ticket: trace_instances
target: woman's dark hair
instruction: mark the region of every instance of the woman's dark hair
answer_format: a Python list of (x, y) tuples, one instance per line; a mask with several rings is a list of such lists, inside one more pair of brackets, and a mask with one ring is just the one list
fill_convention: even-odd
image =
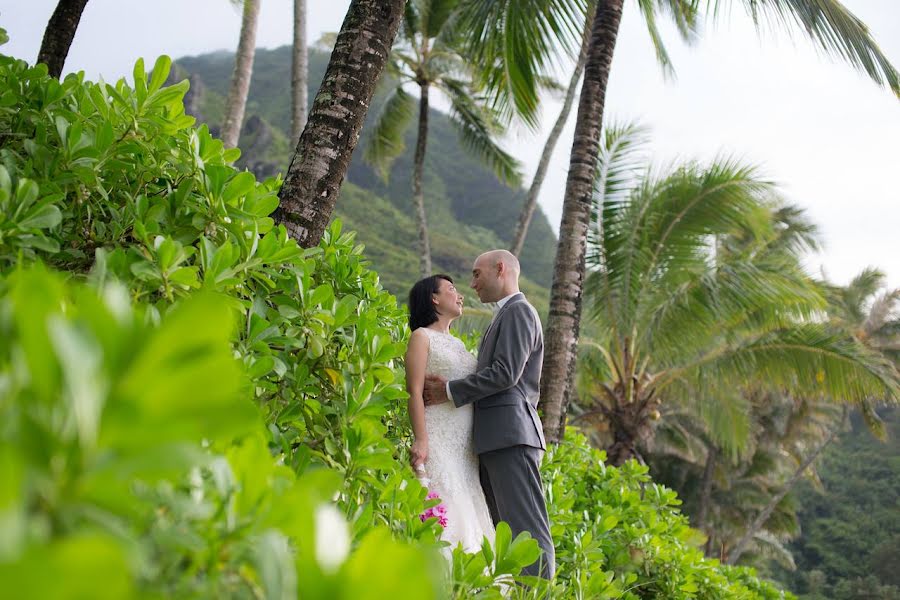
[(444, 274), (436, 274), (420, 280), (410, 289), (408, 302), (410, 330), (414, 331), (419, 328), (428, 326), (437, 321), (438, 317), (432, 299), (432, 295), (439, 292), (440, 280), (445, 280), (453, 284), (452, 278)]

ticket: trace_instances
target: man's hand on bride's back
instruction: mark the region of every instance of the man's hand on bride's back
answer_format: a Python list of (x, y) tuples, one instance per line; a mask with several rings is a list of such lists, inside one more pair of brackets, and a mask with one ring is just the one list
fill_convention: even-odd
[(446, 380), (442, 377), (434, 375), (425, 375), (423, 394), (424, 405), (429, 406), (443, 403), (448, 401), (446, 390)]

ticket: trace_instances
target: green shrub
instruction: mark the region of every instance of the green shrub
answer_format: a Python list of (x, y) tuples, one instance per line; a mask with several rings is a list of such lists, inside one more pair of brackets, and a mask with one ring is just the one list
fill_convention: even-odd
[(758, 579), (752, 569), (729, 567), (704, 557), (699, 547), (703, 540), (701, 533), (689, 527), (687, 518), (678, 511), (679, 502), (675, 492), (652, 482), (645, 467), (632, 460), (618, 468), (605, 466), (604, 453), (590, 447), (584, 435), (568, 430), (564, 441), (548, 451), (542, 469), (557, 554), (559, 587), (571, 597), (586, 598), (662, 599), (703, 598), (777, 599), (793, 597)]

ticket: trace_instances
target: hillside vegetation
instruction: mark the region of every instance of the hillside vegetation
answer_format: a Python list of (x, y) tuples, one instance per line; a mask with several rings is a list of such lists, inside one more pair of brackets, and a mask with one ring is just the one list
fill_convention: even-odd
[[(447, 116), (432, 109), (425, 173), (425, 199), (432, 239), (432, 251), (435, 270), (466, 277), (474, 257), (484, 249), (508, 246), (520, 207), (524, 201), (524, 191), (507, 188), (461, 146)], [(362, 159), (362, 152), (355, 153), (335, 214), (357, 233), (387, 289), (402, 297), (418, 276), (418, 259), (414, 248), (415, 232), (411, 209), (411, 174), (415, 132), (412, 127), (406, 138), (406, 151), (396, 160), (385, 182)], [(251, 169), (259, 178), (285, 172), (291, 154), (287, 134), (290, 128), (289, 91), (290, 48), (257, 51), (247, 108), (247, 117), (240, 144), (243, 153), (238, 165)], [(216, 133), (223, 115), (225, 97), (233, 63), (233, 54), (226, 51), (178, 59), (174, 79), (190, 77), (191, 89), (186, 100), (186, 109)], [(540, 309), (547, 307), (556, 239), (545, 214), (537, 210), (521, 256), (524, 276), (523, 289)], [(309, 95), (314, 96), (327, 64), (327, 53), (310, 50)], [(379, 94), (370, 109), (359, 147), (366, 145), (371, 123), (378, 115), (383, 99)]]

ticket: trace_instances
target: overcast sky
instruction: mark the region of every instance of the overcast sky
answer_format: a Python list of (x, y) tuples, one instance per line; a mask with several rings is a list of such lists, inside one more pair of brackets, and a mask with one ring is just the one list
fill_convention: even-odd
[[(741, 7), (704, 29), (701, 41), (690, 48), (679, 42), (671, 29), (664, 29), (678, 77), (667, 82), (661, 74), (633, 0), (628, 0), (613, 66), (607, 102), (607, 116), (619, 120), (639, 120), (652, 128), (654, 159), (662, 164), (680, 158), (708, 159), (725, 153), (761, 166), (766, 176), (779, 183), (787, 198), (805, 208), (821, 228), (826, 250), (808, 261), (812, 271), (824, 265), (830, 279), (843, 283), (869, 264), (887, 272), (891, 286), (900, 285), (900, 101), (851, 68), (821, 55), (801, 36), (788, 37), (768, 31), (759, 36)], [(84, 70), (90, 78), (113, 80), (130, 73), (134, 60), (142, 56), (151, 64), (160, 53), (176, 57), (236, 47), (241, 15), (225, 0), (89, 0), (69, 56), (65, 70)], [(0, 52), (33, 61), (56, 0), (0, 0), (0, 23), (12, 40)], [(900, 0), (845, 0), (844, 4), (867, 24), (893, 64), (900, 66)], [(556, 150), (540, 201), (554, 228), (558, 227), (574, 122), (574, 112)], [(291, 43), (291, 0), (263, 0), (258, 45), (267, 49)], [(528, 179), (536, 166), (543, 142), (559, 111), (559, 102), (549, 98), (544, 103), (544, 132), (514, 131), (506, 145), (524, 162)], [(322, 32), (338, 30), (350, 0), (307, 0), (309, 36), (313, 42)]]

